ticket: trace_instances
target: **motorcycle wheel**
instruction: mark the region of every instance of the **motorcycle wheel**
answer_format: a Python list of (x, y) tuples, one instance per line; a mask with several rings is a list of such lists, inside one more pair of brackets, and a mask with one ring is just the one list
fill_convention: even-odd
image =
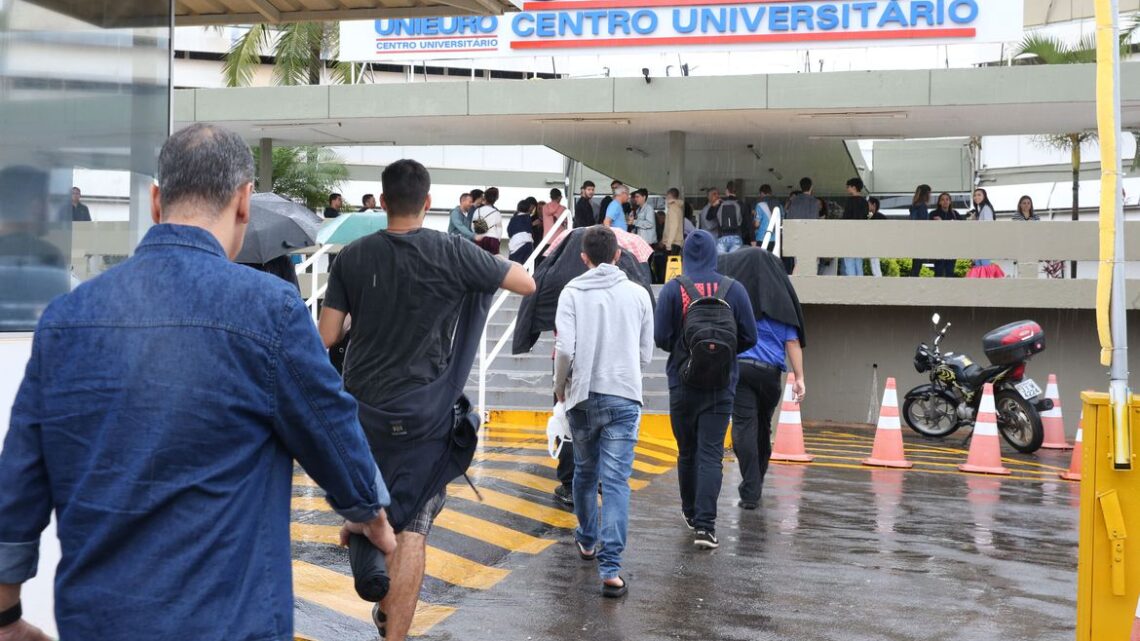
[(1043, 443), (1043, 428), (1040, 416), (1031, 403), (1014, 390), (1005, 390), (995, 393), (995, 401), (998, 429), (1005, 441), (1021, 453), (1031, 453), (1037, 451)]
[(903, 417), (908, 426), (919, 434), (932, 438), (943, 438), (955, 432), (959, 426), (956, 409), (952, 402), (939, 394), (930, 393), (926, 395), (907, 398), (903, 406)]

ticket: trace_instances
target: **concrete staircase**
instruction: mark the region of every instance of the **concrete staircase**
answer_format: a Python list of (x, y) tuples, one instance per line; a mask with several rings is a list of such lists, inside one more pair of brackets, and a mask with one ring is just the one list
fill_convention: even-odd
[[(549, 411), (553, 404), (552, 387), (552, 376), (554, 341), (553, 332), (544, 332), (530, 353), (516, 356), (510, 354), (510, 341), (489, 369), (487, 379), (487, 410), (528, 410)], [(668, 414), (668, 390), (665, 368), (667, 353), (656, 349), (653, 361), (645, 371), (643, 381), (644, 413)], [(520, 296), (510, 295), (488, 326), (488, 353), (517, 313), (521, 300)], [(478, 402), (478, 357), (465, 390), (474, 404)]]

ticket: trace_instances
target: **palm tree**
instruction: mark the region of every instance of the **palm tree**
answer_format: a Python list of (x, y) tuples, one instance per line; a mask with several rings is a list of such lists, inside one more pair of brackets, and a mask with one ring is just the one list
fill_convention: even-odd
[[(336, 191), (339, 185), (348, 178), (348, 172), (340, 157), (334, 152), (326, 148), (313, 146), (279, 147), (273, 149), (273, 180), (272, 191), (276, 194), (302, 202), (311, 209), (319, 209), (326, 204), (328, 194)], [(259, 157), (255, 150), (255, 162), (259, 164)], [(258, 190), (265, 191), (260, 185)]]
[[(1095, 64), (1097, 55), (1095, 34), (1087, 34), (1074, 44), (1052, 35), (1033, 33), (1026, 36), (1016, 51), (1017, 64)], [(1095, 130), (1038, 136), (1034, 139), (1044, 147), (1070, 152), (1072, 179), (1072, 203), (1071, 216), (1074, 221), (1079, 220), (1079, 183), (1082, 158), (1082, 147), (1096, 140)], [(1133, 33), (1140, 27), (1140, 16), (1133, 18), (1132, 24), (1121, 33), (1120, 42), (1122, 59), (1132, 52), (1130, 42)], [(1077, 263), (1073, 260), (1071, 277), (1076, 278)]]
[(255, 71), (261, 63), (261, 52), (272, 50), (274, 60), (273, 83), (277, 85), (321, 85), (323, 70), (329, 69), (328, 81), (333, 84), (343, 84), (351, 78), (352, 63), (339, 63), (339, 24), (334, 22), (300, 22), (281, 25), (277, 27), (265, 24), (255, 24), (233, 44), (224, 61), (223, 76), (227, 87), (248, 86), (251, 82)]

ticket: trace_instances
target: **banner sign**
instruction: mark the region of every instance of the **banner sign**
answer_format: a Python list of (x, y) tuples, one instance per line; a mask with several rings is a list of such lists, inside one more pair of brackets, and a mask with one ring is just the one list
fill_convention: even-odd
[(547, 0), (526, 2), (519, 13), (491, 16), (387, 19), (341, 23), (341, 59), (347, 61), (421, 62), (426, 60), (644, 52), (674, 52), (687, 48), (728, 51), (879, 46), (889, 44), (945, 44), (1014, 41), (1023, 37), (1023, 2), (1019, 0), (907, 0), (867, 1), (771, 0)]

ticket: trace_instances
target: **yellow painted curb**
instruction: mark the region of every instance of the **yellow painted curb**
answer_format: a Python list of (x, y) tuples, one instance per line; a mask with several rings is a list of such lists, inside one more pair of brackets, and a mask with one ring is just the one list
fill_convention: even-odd
[[(551, 415), (550, 411), (514, 410), (490, 410), (488, 422), (501, 425), (511, 425), (532, 427), (537, 426), (545, 426)], [(642, 415), (641, 424), (641, 434), (657, 440), (663, 440), (675, 444), (669, 414), (646, 413)], [(732, 448), (731, 429), (726, 432), (725, 448)]]

